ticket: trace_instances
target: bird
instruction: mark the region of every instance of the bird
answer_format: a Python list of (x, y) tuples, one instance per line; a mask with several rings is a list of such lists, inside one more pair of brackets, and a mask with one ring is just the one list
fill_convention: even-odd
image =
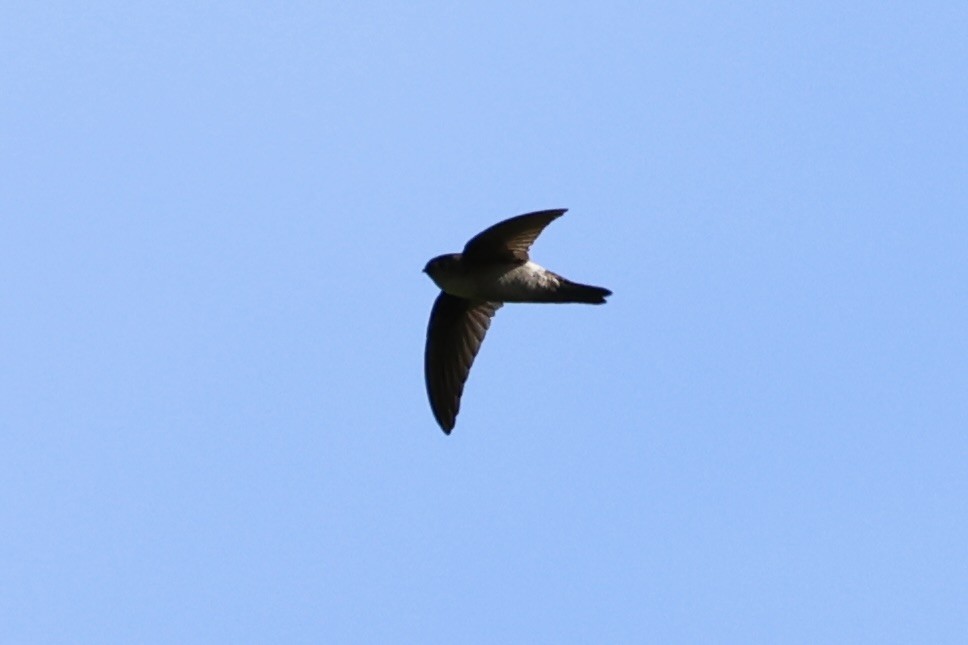
[(495, 312), (506, 303), (571, 303), (604, 304), (612, 292), (605, 288), (573, 282), (531, 261), (529, 254), (530, 247), (546, 226), (565, 213), (567, 209), (551, 209), (522, 214), (502, 221), (486, 229), (469, 240), (461, 253), (439, 255), (428, 261), (423, 270), (441, 290), (433, 305), (427, 329), (424, 366), (427, 392), (432, 412), (444, 433), (449, 435), (455, 426), (465, 382)]

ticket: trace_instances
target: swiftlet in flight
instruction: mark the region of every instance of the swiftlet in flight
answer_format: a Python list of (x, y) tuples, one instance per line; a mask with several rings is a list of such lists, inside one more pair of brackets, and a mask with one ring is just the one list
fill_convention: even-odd
[(447, 435), (454, 428), (466, 379), (495, 312), (505, 303), (573, 303), (604, 304), (612, 292), (604, 288), (575, 283), (530, 261), (528, 252), (537, 237), (550, 222), (564, 214), (565, 208), (524, 214), (506, 220), (488, 228), (471, 239), (460, 253), (440, 255), (430, 260), (423, 270), (442, 289), (433, 306), (428, 327), (425, 351), (425, 378), (430, 405), (437, 421)]

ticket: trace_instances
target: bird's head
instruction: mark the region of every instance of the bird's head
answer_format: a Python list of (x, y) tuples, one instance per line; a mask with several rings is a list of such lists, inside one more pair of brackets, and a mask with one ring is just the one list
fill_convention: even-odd
[(445, 280), (447, 276), (451, 276), (458, 272), (460, 263), (460, 254), (444, 254), (436, 257), (427, 262), (423, 270), (432, 280), (440, 286), (442, 279)]

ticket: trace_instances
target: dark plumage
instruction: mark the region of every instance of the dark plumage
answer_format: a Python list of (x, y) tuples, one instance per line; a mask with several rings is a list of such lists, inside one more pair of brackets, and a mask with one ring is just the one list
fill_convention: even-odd
[(531, 245), (546, 226), (564, 213), (565, 208), (524, 214), (501, 222), (476, 235), (465, 246), (462, 253), (437, 256), (428, 262), (424, 270), (442, 290), (434, 304), (428, 327), (425, 354), (425, 375), (428, 395), (434, 416), (445, 433), (449, 434), (455, 424), (466, 379), (495, 312), (506, 302), (603, 304), (611, 293), (608, 289), (572, 282), (530, 261), (529, 252)]

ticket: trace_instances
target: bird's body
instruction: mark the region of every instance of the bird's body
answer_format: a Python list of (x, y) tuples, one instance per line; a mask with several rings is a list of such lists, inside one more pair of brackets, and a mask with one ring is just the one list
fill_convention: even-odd
[(424, 270), (442, 290), (435, 303), (428, 328), (425, 358), (425, 373), (429, 399), (436, 419), (447, 434), (454, 427), (464, 383), (494, 313), (505, 303), (577, 303), (603, 304), (611, 290), (572, 282), (529, 260), (528, 249), (546, 225), (566, 212), (561, 209), (524, 214), (504, 221), (487, 229), (469, 241), (462, 253), (437, 256), (428, 262)]
[[(587, 300), (570, 300), (580, 295), (568, 288), (576, 285), (530, 260), (519, 264), (506, 263), (469, 267), (459, 264), (448, 270), (441, 270), (431, 277), (443, 291), (451, 295), (470, 300), (494, 301), (508, 303), (583, 302)], [(588, 296), (597, 300), (601, 297), (592, 292)]]

